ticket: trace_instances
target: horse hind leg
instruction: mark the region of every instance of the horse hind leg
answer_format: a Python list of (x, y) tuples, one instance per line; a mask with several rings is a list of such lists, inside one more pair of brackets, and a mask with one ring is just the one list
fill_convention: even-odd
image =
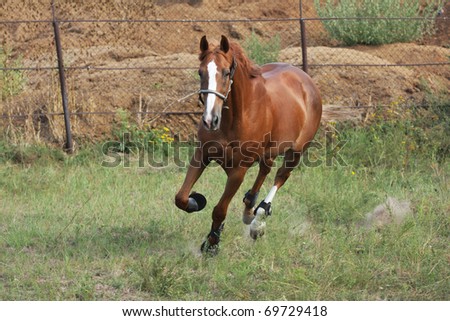
[(264, 235), (266, 227), (266, 220), (272, 213), (271, 204), (277, 192), (284, 184), (289, 177), (293, 169), (299, 165), (301, 154), (300, 152), (294, 152), (293, 150), (289, 150), (286, 154), (282, 166), (278, 170), (274, 182), (274, 184), (266, 197), (258, 206), (254, 211), (255, 217), (250, 225), (250, 234), (253, 239), (256, 239), (261, 236)]
[(252, 187), (245, 195), (243, 201), (245, 205), (243, 213), (243, 220), (244, 224), (249, 225), (253, 220), (255, 216), (254, 213), (256, 202), (258, 197), (259, 191), (265, 180), (267, 175), (270, 173), (273, 163), (273, 159), (266, 159), (261, 161), (259, 165), (259, 171), (256, 179)]
[(254, 218), (250, 225), (250, 236), (255, 240), (259, 237), (263, 236), (265, 234), (266, 224), (266, 220), (272, 213), (271, 203), (274, 196), (277, 190), (276, 186), (273, 186), (269, 193), (266, 197), (258, 206), (254, 211)]

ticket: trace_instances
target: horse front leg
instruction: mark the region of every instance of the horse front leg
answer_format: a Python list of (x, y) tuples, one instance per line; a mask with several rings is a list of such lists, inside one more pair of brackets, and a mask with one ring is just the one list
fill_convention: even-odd
[(219, 201), (213, 210), (212, 217), (213, 222), (212, 223), (211, 230), (206, 239), (203, 243), (201, 247), (201, 251), (205, 253), (206, 252), (213, 254), (217, 253), (220, 240), (220, 236), (223, 229), (224, 224), (223, 223), (226, 217), (229, 204), (239, 188), (243, 181), (246, 173), (248, 169), (247, 167), (238, 167), (227, 170), (228, 179), (226, 184), (225, 189)]
[(206, 198), (202, 194), (196, 193), (189, 194), (191, 191), (193, 186), (201, 175), (208, 164), (203, 156), (203, 153), (201, 149), (196, 149), (196, 150), (192, 158), (184, 181), (180, 189), (176, 195), (175, 199), (175, 203), (177, 207), (189, 213), (202, 210), (206, 205)]

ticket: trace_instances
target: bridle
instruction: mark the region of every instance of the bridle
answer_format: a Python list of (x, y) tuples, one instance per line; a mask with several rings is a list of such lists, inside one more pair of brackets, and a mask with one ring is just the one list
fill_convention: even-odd
[[(199, 97), (199, 101), (204, 105), (206, 104), (205, 103), (202, 97), (202, 94), (213, 94), (223, 100), (224, 104), (225, 104), (231, 91), (231, 88), (233, 83), (233, 79), (237, 65), (237, 63), (234, 57), (233, 56), (233, 61), (232, 65), (230, 69), (229, 82), (229, 86), (227, 91), (225, 95), (217, 91), (209, 89), (201, 89), (198, 91)], [(223, 108), (228, 108), (228, 107), (224, 105)]]

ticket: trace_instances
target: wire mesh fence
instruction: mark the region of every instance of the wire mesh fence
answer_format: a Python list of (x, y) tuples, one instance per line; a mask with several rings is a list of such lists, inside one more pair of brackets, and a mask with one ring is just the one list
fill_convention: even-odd
[(127, 111), (131, 121), (142, 127), (169, 125), (173, 131), (187, 133), (195, 131), (198, 115), (202, 111), (197, 105), (197, 96), (188, 96), (198, 89), (198, 42), (204, 34), (218, 38), (223, 34), (242, 45), (250, 54), (253, 49), (249, 39), (256, 39), (259, 44), (276, 44), (269, 49), (276, 52), (277, 59), (305, 68), (321, 89), (325, 105), (339, 106), (362, 109), (410, 99), (417, 103), (422, 101), (425, 90), (443, 90), (448, 87), (449, 65), (447, 1), (433, 7), (436, 13), (431, 19), (435, 24), (434, 33), (413, 43), (396, 43), (376, 46), (358, 45), (348, 46), (332, 37), (328, 23), (340, 24), (375, 20), (407, 21), (402, 26), (414, 23), (418, 18), (393, 17), (376, 19), (369, 17), (318, 17), (316, 9), (317, 1), (309, 0), (268, 1), (264, 0), (243, 1), (231, 0), (218, 2), (206, 0), (144, 0), (86, 1), (54, 0), (54, 16), (50, 0), (26, 1), (21, 2), (6, 0), (0, 13), (1, 46), (0, 73), (2, 96), (0, 111), (1, 123), (8, 135), (18, 137), (26, 132), (33, 137), (60, 143), (65, 140), (63, 109), (56, 55), (54, 22), (58, 22), (62, 49), (68, 105), (73, 133), (76, 138), (99, 138), (110, 133), (118, 111)]

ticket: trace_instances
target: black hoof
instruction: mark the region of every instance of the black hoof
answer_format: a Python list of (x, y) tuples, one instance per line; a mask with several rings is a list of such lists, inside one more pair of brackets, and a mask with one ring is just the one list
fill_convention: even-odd
[(188, 207), (186, 211), (189, 213), (200, 211), (206, 207), (207, 201), (205, 197), (202, 194), (194, 192), (189, 196)]
[(202, 253), (206, 255), (213, 256), (217, 255), (219, 252), (219, 243), (215, 244), (214, 245), (210, 244), (208, 240), (205, 240), (202, 244), (200, 249)]
[(263, 236), (265, 234), (264, 231), (256, 231), (250, 230), (250, 234), (251, 238), (255, 241), (259, 238)]
[(219, 251), (219, 248), (220, 236), (224, 228), (224, 223), (222, 223), (219, 228), (218, 230), (212, 230), (208, 235), (206, 239), (202, 244), (200, 249), (203, 254), (206, 254), (212, 256), (217, 255)]

